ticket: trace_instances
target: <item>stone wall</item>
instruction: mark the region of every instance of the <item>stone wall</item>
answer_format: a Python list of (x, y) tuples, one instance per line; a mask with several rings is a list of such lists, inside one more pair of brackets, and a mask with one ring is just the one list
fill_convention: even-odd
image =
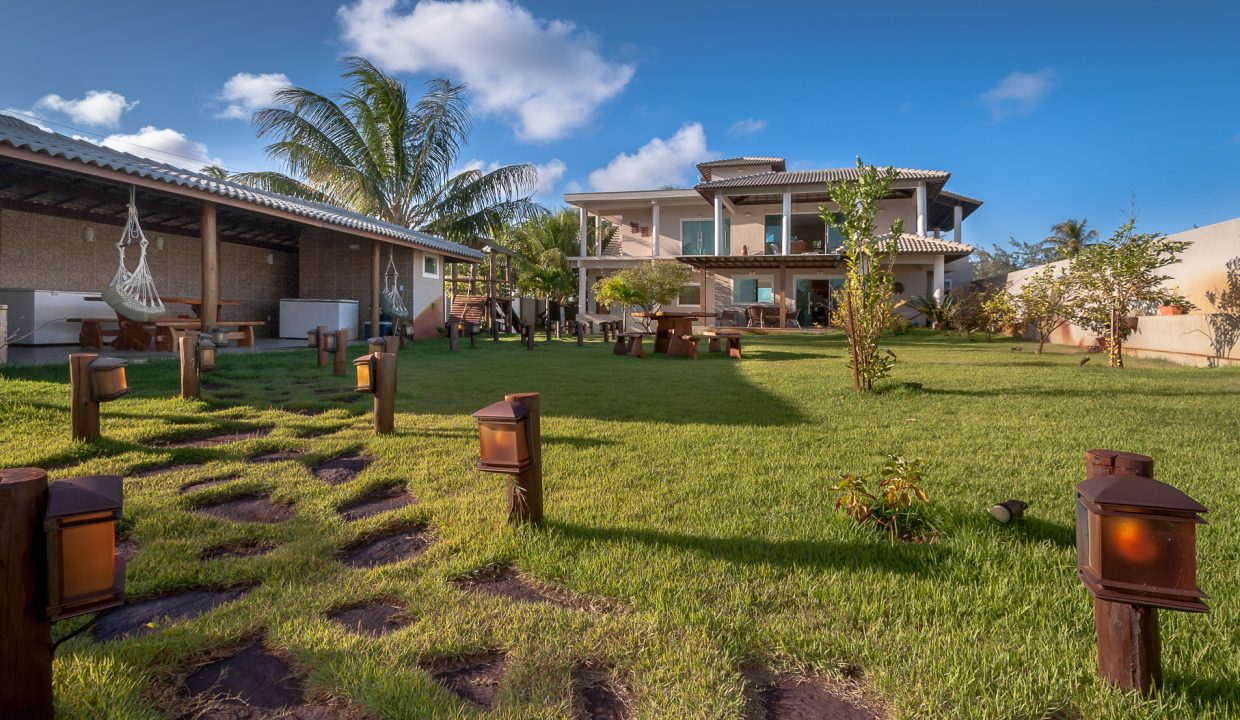
[[(101, 292), (116, 274), (118, 259), (116, 247), (124, 226), (0, 209), (0, 287), (89, 292)], [(275, 336), (278, 325), (278, 306), (280, 297), (298, 297), (297, 254), (220, 242), (221, 298), (241, 301), (241, 306), (224, 306), (221, 320), (259, 320), (268, 323), (257, 331), (260, 336)], [(161, 296), (201, 297), (201, 243), (198, 236), (149, 232), (148, 262)], [(169, 315), (190, 315), (191, 309), (185, 305), (168, 305)], [(127, 255), (130, 269), (137, 262), (137, 248), (131, 248)], [(94, 228), (93, 242), (85, 240), (87, 227)], [(162, 236), (163, 249), (156, 247)]]

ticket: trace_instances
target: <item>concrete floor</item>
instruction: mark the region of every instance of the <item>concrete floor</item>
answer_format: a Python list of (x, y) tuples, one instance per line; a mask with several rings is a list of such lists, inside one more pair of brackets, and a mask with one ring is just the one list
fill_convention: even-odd
[[(101, 349), (85, 349), (77, 346), (65, 345), (44, 345), (40, 346), (9, 346), (7, 365), (13, 366), (24, 365), (43, 365), (67, 363), (69, 354), (83, 352), (97, 353), (101, 356), (122, 358), (130, 362), (139, 363), (152, 358), (175, 359), (175, 353), (148, 351), (118, 351), (106, 346)], [(234, 342), (218, 351), (223, 354), (236, 354), (266, 352), (306, 347), (306, 339), (291, 339), (265, 338), (256, 340), (254, 348), (237, 348)]]

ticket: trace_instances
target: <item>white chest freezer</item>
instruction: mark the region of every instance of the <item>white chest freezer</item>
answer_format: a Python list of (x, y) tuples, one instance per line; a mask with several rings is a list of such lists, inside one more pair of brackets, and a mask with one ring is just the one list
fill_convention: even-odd
[(329, 332), (344, 329), (348, 330), (350, 339), (358, 339), (359, 302), (355, 300), (337, 299), (281, 299), (279, 314), (279, 337), (291, 339), (305, 339), (307, 332), (321, 325), (327, 326)]
[(0, 288), (0, 304), (8, 306), (8, 335), (18, 337), (14, 345), (78, 344), (81, 324), (64, 322), (66, 318), (115, 318), (114, 312), (105, 303), (85, 300), (87, 296), (99, 297), (99, 292), (89, 292), (4, 288)]

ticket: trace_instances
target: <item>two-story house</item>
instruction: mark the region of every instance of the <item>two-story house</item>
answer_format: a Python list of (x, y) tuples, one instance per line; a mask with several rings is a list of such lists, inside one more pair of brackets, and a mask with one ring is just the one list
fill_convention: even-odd
[[(787, 171), (783, 157), (743, 157), (699, 163), (700, 182), (691, 189), (643, 190), (565, 194), (564, 201), (580, 211), (582, 239), (590, 215), (619, 226), (614, 240), (591, 256), (583, 239), (580, 254), (570, 260), (578, 272), (580, 312), (599, 312), (589, 290), (598, 277), (641, 262), (682, 262), (695, 270), (674, 308), (701, 312), (725, 324), (744, 317), (744, 308), (759, 305), (781, 307), (803, 327), (829, 325), (833, 289), (841, 285), (844, 272), (838, 252), (843, 238), (822, 220), (819, 206), (833, 207), (826, 183), (856, 179), (856, 168)], [(926, 294), (939, 296), (972, 278), (967, 257), (973, 249), (962, 242), (962, 221), (980, 207), (981, 201), (943, 190), (951, 174), (943, 171), (900, 169), (887, 198), (882, 202), (876, 225), (882, 233), (895, 218), (903, 218), (905, 232), (899, 239), (894, 268), (897, 294), (904, 299)]]

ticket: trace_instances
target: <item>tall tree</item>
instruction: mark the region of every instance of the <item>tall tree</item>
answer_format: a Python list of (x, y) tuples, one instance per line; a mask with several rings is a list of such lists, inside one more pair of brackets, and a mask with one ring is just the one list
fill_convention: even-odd
[(875, 381), (887, 375), (892, 367), (891, 355), (879, 352), (879, 340), (895, 314), (893, 264), (896, 242), (903, 230), (903, 219), (895, 219), (885, 237), (877, 234), (875, 219), (882, 201), (887, 195), (898, 173), (892, 166), (885, 169), (865, 165), (858, 156), (856, 163), (858, 180), (827, 183), (829, 196), (839, 207), (838, 211), (823, 204), (818, 208), (823, 221), (838, 230), (844, 238), (842, 249), (846, 273), (834, 321), (844, 328), (848, 340), (855, 387), (858, 391), (871, 391)]
[(331, 98), (300, 86), (284, 88), (275, 94), (276, 106), (254, 113), (257, 135), (275, 139), (266, 149), (268, 156), (282, 165), (286, 172), (248, 172), (230, 176), (235, 181), (305, 199), (330, 203), (401, 225), (464, 241), (497, 233), (497, 229), (532, 216), (538, 210), (531, 197), (538, 173), (532, 165), (509, 165), (486, 172), (475, 169), (452, 172), (472, 127), (464, 96), (465, 86), (441, 78), (428, 81), (426, 93), (411, 106), (405, 84), (361, 58), (351, 57), (344, 60), (348, 89)]
[(1042, 241), (1041, 246), (1057, 251), (1061, 257), (1075, 257), (1088, 247), (1096, 243), (1099, 236), (1098, 230), (1088, 228), (1088, 220), (1084, 218), (1079, 221), (1070, 218), (1051, 226), (1051, 235)]
[[(551, 213), (539, 213), (503, 235), (502, 241), (519, 254), (516, 285), (523, 294), (561, 306), (576, 294), (576, 278), (569, 264), (569, 258), (580, 254), (579, 214), (571, 209), (565, 208)], [(605, 249), (615, 237), (618, 227), (606, 221), (597, 222), (592, 216), (587, 226), (587, 253), (592, 255), (600, 242)], [(549, 319), (552, 308), (548, 307)]]

